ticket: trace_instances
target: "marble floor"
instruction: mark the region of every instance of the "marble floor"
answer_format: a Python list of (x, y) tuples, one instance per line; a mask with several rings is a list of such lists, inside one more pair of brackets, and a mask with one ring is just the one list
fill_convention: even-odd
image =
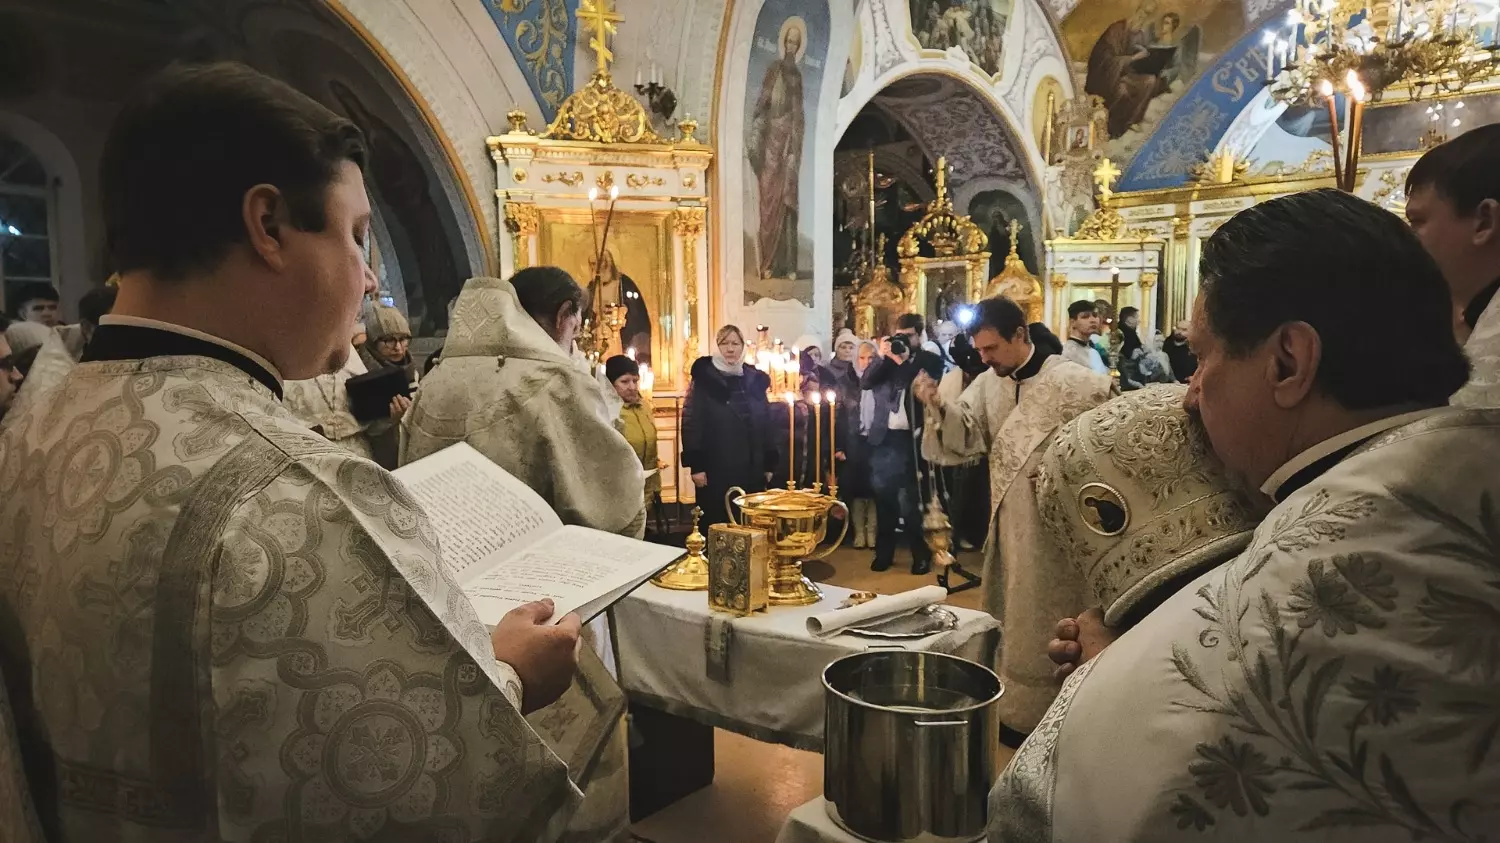
[[(772, 843), (787, 815), (796, 807), (822, 794), (822, 755), (759, 742), (720, 730), (715, 733), (716, 766), (714, 783), (633, 826), (637, 840), (658, 843)], [(870, 572), (871, 551), (840, 549), (823, 564), (808, 565), (808, 575), (815, 579), (845, 587), (892, 593), (934, 583), (934, 576), (913, 577), (902, 560), (888, 572)], [(951, 604), (978, 609), (981, 591), (974, 589), (951, 596)], [(975, 572), (981, 568), (979, 553), (961, 554), (960, 563)]]

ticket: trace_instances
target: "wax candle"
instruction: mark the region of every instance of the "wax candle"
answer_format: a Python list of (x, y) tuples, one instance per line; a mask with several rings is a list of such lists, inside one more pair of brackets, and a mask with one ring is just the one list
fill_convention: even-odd
[(795, 463), (794, 459), (795, 451), (795, 393), (788, 391), (784, 397), (787, 405), (789, 422), (788, 457), (789, 461), (788, 472), (788, 489), (795, 488)]
[(813, 449), (811, 453), (811, 459), (813, 463), (813, 471), (812, 484), (815, 492), (821, 485), (815, 476), (820, 464), (819, 456), (821, 452), (821, 394), (814, 390), (808, 396), (813, 412)]
[(829, 441), (830, 445), (829, 462), (829, 483), (830, 495), (837, 485), (836, 462), (835, 454), (837, 449), (835, 436), (836, 430), (836, 393), (830, 389), (824, 394), (829, 406)]

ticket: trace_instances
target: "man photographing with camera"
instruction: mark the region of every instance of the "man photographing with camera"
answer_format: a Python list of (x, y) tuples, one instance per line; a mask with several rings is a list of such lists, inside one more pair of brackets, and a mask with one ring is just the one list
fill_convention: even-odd
[(876, 553), (871, 570), (885, 571), (895, 562), (897, 519), (903, 519), (912, 557), (912, 574), (921, 576), (931, 571), (931, 559), (921, 531), (921, 502), (917, 484), (915, 438), (922, 428), (923, 408), (911, 393), (911, 385), (921, 372), (933, 378), (942, 377), (942, 358), (922, 348), (924, 323), (921, 315), (907, 314), (900, 317), (896, 333), (881, 340), (881, 357), (870, 365), (861, 378), (861, 387), (873, 394), (873, 415), (869, 426), (870, 474), (877, 511)]

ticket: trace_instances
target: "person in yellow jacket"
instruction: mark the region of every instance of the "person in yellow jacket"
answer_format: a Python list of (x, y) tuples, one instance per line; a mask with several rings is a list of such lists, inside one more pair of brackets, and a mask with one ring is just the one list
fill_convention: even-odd
[(648, 510), (652, 509), (661, 488), (660, 466), (656, 431), (649, 402), (645, 401), (640, 390), (640, 365), (625, 355), (616, 355), (605, 361), (605, 375), (623, 403), (617, 425), (637, 455), (647, 475), (645, 479), (644, 494)]

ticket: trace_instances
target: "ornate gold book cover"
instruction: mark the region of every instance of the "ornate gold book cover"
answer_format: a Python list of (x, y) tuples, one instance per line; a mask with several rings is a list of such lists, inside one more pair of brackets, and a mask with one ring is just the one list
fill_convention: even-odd
[(770, 556), (769, 536), (764, 529), (726, 524), (716, 524), (709, 527), (707, 555), (709, 570), (709, 601), (711, 610), (741, 615), (766, 610), (769, 604), (768, 583)]

